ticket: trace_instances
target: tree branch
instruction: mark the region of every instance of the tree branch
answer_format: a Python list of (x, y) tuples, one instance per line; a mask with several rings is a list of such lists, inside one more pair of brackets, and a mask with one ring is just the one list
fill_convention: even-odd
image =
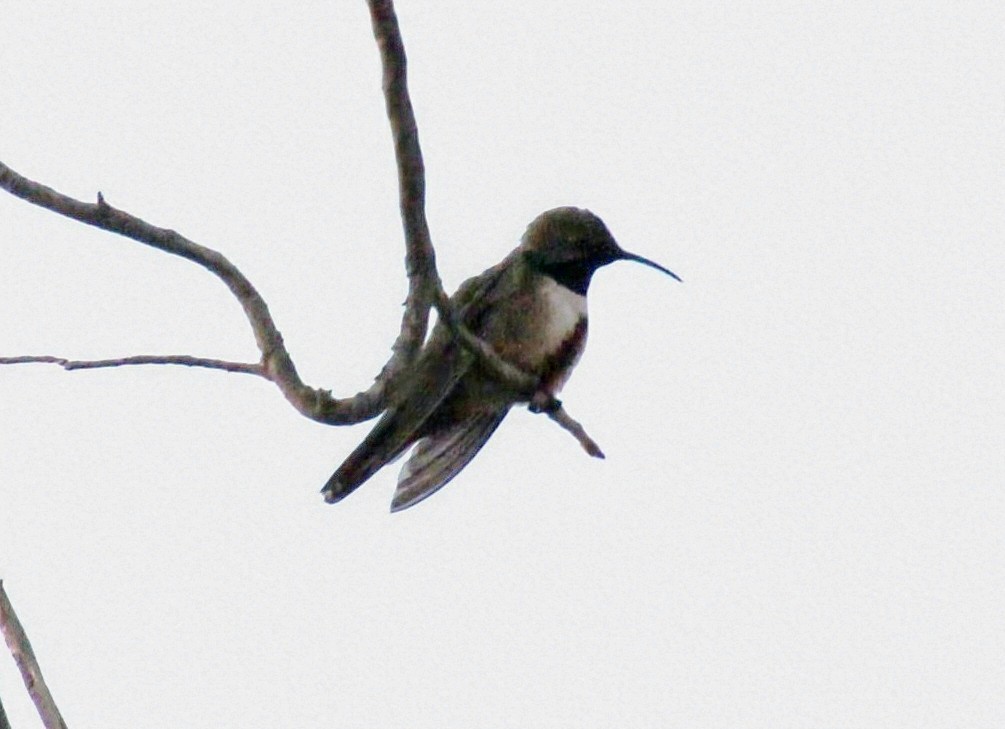
[[(239, 301), (248, 319), (262, 357), (260, 367), (265, 376), (277, 385), (292, 405), (304, 415), (318, 421), (333, 424), (353, 423), (375, 416), (383, 406), (383, 388), (373, 387), (358, 396), (339, 400), (332, 398), (330, 392), (309, 387), (301, 380), (264, 300), (248, 279), (222, 254), (188, 239), (172, 230), (158, 227), (108, 204), (100, 193), (95, 204), (79, 201), (22, 176), (0, 161), (0, 187), (31, 203), (70, 218), (132, 239), (197, 263), (221, 279)], [(191, 358), (192, 366), (207, 366), (196, 363), (199, 358)]]
[[(0, 187), (29, 202), (72, 219), (110, 231), (195, 262), (221, 279), (238, 299), (251, 326), (261, 357), (260, 363), (239, 363), (181, 355), (139, 356), (87, 361), (48, 356), (0, 357), (0, 365), (35, 362), (58, 364), (69, 370), (140, 364), (176, 364), (258, 375), (274, 382), (293, 406), (306, 417), (331, 425), (351, 424), (374, 417), (385, 407), (388, 392), (394, 388), (403, 371), (414, 361), (425, 340), (430, 308), (435, 305), (441, 319), (461, 341), (497, 378), (529, 396), (536, 394), (537, 379), (500, 357), (491, 346), (463, 327), (457, 320), (437, 272), (434, 251), (424, 210), (425, 198), (424, 166), (414, 114), (407, 86), (407, 61), (392, 0), (368, 0), (373, 32), (380, 52), (383, 78), (382, 85), (393, 141), (398, 175), (400, 208), (406, 247), (405, 269), (410, 283), (400, 329), (392, 348), (392, 355), (368, 389), (348, 398), (334, 399), (330, 391), (310, 387), (301, 380), (264, 300), (248, 279), (222, 254), (188, 239), (172, 230), (158, 227), (108, 204), (99, 191), (95, 205), (79, 201), (23, 176), (0, 162)], [(548, 416), (575, 436), (591, 456), (602, 455), (599, 448), (559, 405)]]
[(570, 416), (565, 410), (561, 401), (548, 392), (538, 391), (532, 398), (528, 407), (532, 413), (544, 413), (554, 422), (574, 436), (586, 452), (592, 457), (604, 459), (605, 455), (596, 442), (592, 440), (581, 424)]
[(409, 289), (398, 337), (392, 346), (392, 354), (371, 387), (350, 398), (334, 399), (329, 391), (308, 387), (300, 378), (266, 304), (251, 282), (223, 255), (168, 229), (160, 228), (108, 204), (99, 192), (96, 204), (81, 202), (25, 177), (0, 162), (0, 186), (20, 198), (58, 214), (113, 232), (193, 261), (218, 276), (238, 299), (251, 325), (262, 358), (260, 364), (228, 363), (186, 356), (154, 357), (127, 357), (88, 363), (56, 357), (15, 357), (0, 359), (0, 364), (32, 362), (55, 362), (69, 369), (109, 367), (125, 364), (181, 364), (255, 374), (271, 379), (299, 412), (315, 420), (330, 424), (351, 424), (376, 416), (385, 406), (387, 393), (404, 369), (414, 360), (425, 339), (431, 302), (443, 293), (424, 211), (424, 169), (415, 121), (406, 83), (406, 59), (392, 2), (371, 1), (370, 6), (373, 30), (381, 55), (387, 111), (392, 130), (399, 181), (400, 205), (405, 237)]
[(406, 245), (405, 269), (410, 282), (400, 332), (392, 348), (393, 355), (377, 379), (395, 380), (402, 369), (413, 361), (424, 343), (427, 330), (429, 310), (434, 300), (444, 292), (436, 267), (435, 254), (425, 214), (425, 189), (424, 164), (418, 137), (418, 132), (407, 84), (407, 60), (392, 0), (368, 0), (372, 29), (380, 54), (382, 70), (382, 86), (391, 132), (397, 166), (399, 189), (399, 204)]
[(560, 403), (557, 409), (547, 412), (548, 417), (554, 422), (574, 436), (589, 456), (601, 459), (605, 458), (604, 454), (597, 443), (588, 435), (582, 425), (568, 414), (563, 407)]
[(66, 725), (42, 676), (41, 671), (29, 640), (17, 617), (0, 580), (0, 627), (7, 645), (21, 673), (25, 686), (35, 705), (46, 729), (66, 729)]
[(414, 116), (406, 85), (406, 60), (392, 2), (370, 2), (371, 15), (384, 71), (384, 92), (394, 140), (406, 250), (406, 271), (410, 282), (400, 332), (392, 348), (392, 354), (370, 388), (350, 398), (334, 399), (329, 391), (308, 387), (300, 378), (266, 304), (251, 282), (222, 254), (192, 241), (171, 230), (156, 227), (107, 203), (99, 192), (97, 204), (88, 204), (69, 197), (21, 175), (0, 162), (0, 187), (27, 201), (51, 211), (130, 238), (197, 263), (219, 277), (240, 302), (251, 325), (262, 359), (259, 365), (228, 363), (186, 356), (156, 357), (132, 357), (88, 363), (51, 358), (6, 358), (0, 364), (19, 362), (55, 362), (69, 369), (117, 366), (121, 364), (181, 364), (257, 374), (272, 380), (299, 412), (315, 420), (330, 424), (349, 424), (372, 418), (384, 408), (387, 391), (416, 356), (425, 339), (431, 302), (442, 289), (424, 211), (424, 170)]
[(39, 363), (57, 364), (67, 371), (88, 369), (109, 368), (130, 365), (168, 364), (215, 369), (230, 372), (256, 375), (270, 379), (261, 363), (245, 363), (195, 357), (187, 355), (137, 355), (113, 359), (91, 360), (75, 360), (47, 355), (27, 355), (29, 356), (0, 357), (0, 365)]
[(0, 697), (0, 729), (11, 729), (11, 727), (2, 703), (2, 697)]

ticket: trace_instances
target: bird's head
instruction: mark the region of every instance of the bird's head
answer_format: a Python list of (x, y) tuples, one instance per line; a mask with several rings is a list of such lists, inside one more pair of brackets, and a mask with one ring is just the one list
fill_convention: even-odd
[(590, 211), (573, 207), (561, 207), (544, 212), (531, 222), (523, 237), (521, 247), (524, 257), (534, 269), (546, 274), (581, 294), (585, 294), (594, 271), (603, 266), (619, 260), (635, 261), (656, 269), (680, 281), (679, 277), (668, 269), (646, 258), (626, 251), (619, 246), (602, 220)]

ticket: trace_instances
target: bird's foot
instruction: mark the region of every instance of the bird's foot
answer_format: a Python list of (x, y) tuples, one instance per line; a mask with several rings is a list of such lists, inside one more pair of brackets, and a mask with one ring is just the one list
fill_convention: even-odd
[(541, 390), (534, 394), (528, 406), (529, 411), (536, 414), (541, 413), (554, 413), (562, 408), (562, 402), (552, 394), (546, 391)]

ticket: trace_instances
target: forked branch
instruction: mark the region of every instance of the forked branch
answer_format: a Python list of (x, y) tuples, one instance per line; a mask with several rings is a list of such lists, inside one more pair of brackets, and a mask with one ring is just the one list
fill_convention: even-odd
[[(352, 398), (335, 400), (329, 392), (308, 387), (300, 378), (264, 300), (248, 279), (222, 254), (188, 239), (173, 230), (158, 227), (108, 204), (100, 194), (95, 203), (86, 203), (62, 194), (40, 183), (28, 179), (0, 162), (0, 186), (22, 199), (75, 220), (107, 230), (190, 260), (202, 266), (221, 279), (239, 301), (251, 326), (261, 357), (259, 364), (232, 363), (214, 368), (255, 373), (272, 380), (299, 412), (317, 421), (334, 424), (359, 422), (378, 413), (383, 405), (383, 381), (377, 382), (367, 391)], [(207, 365), (199, 359), (172, 355), (145, 357), (141, 363)], [(77, 362), (73, 368), (79, 369), (118, 365), (114, 359), (88, 363)], [(63, 364), (60, 357), (19, 358), (7, 358), (8, 363), (31, 361), (49, 361)], [(135, 364), (140, 362), (123, 357), (118, 364)]]
[[(87, 361), (44, 355), (0, 358), (0, 364), (55, 363), (69, 369), (88, 369), (140, 364), (171, 364), (201, 367), (261, 376), (275, 383), (287, 399), (301, 414), (320, 422), (337, 425), (354, 423), (374, 417), (386, 406), (387, 394), (419, 353), (426, 336), (430, 308), (435, 305), (440, 316), (467, 348), (474, 352), (495, 375), (523, 392), (533, 393), (537, 384), (535, 378), (501, 358), (489, 345), (459, 325), (441, 285), (424, 210), (425, 198), (424, 168), (416, 124), (407, 87), (406, 58), (392, 0), (368, 0), (372, 25), (381, 58), (385, 101), (393, 139), (398, 174), (400, 207), (406, 247), (405, 268), (410, 283), (400, 329), (387, 362), (369, 389), (339, 400), (328, 391), (307, 386), (300, 378), (265, 302), (250, 281), (224, 256), (167, 228), (160, 228), (108, 204), (99, 192), (96, 203), (82, 202), (25, 177), (0, 162), (0, 186), (24, 200), (70, 218), (113, 232), (197, 263), (221, 279), (239, 301), (250, 324), (261, 356), (258, 363), (243, 363), (181, 355), (147, 355)], [(559, 404), (546, 412), (554, 421), (573, 434), (592, 456), (601, 451)]]

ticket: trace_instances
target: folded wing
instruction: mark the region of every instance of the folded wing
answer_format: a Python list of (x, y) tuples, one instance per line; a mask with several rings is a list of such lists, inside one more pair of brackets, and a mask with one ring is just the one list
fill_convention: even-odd
[(496, 429), (509, 411), (509, 406), (503, 406), (496, 410), (478, 412), (446, 428), (419, 440), (411, 456), (402, 469), (391, 505), (391, 512), (400, 511), (416, 504), (440, 489), (462, 470), (477, 453)]

